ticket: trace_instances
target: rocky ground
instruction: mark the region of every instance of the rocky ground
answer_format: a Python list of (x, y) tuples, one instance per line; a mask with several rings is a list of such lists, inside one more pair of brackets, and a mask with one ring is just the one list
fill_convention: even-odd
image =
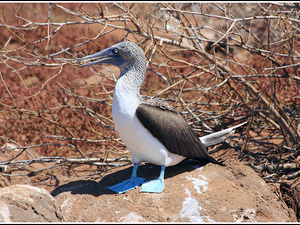
[[(74, 172), (73, 176), (57, 175), (51, 185), (45, 185), (40, 175), (40, 182), (33, 183), (27, 178), (28, 185), (11, 185), (0, 189), (0, 222), (55, 222), (59, 221), (74, 222), (297, 222), (295, 212), (290, 208), (286, 204), (275, 190), (274, 186), (269, 185), (250, 168), (235, 160), (225, 160), (225, 167), (211, 163), (205, 164), (187, 160), (177, 165), (166, 169), (165, 190), (159, 194), (140, 192), (140, 187), (124, 194), (116, 194), (107, 189), (108, 186), (118, 183), (130, 176), (132, 169), (131, 165), (112, 170), (99, 180), (89, 178), (84, 176), (78, 177)], [(159, 167), (151, 165), (142, 165), (137, 175), (151, 179), (159, 174)], [(88, 171), (88, 166), (82, 165), (80, 169)], [(2, 176), (2, 186), (6, 186), (4, 179)], [(6, 180), (6, 185), (11, 181)], [(21, 183), (21, 179), (16, 181)], [(22, 178), (25, 183), (25, 177)]]

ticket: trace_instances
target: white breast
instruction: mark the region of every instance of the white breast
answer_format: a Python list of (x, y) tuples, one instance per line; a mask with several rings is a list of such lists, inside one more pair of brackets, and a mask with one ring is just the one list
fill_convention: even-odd
[(140, 100), (137, 95), (131, 92), (128, 92), (122, 83), (122, 80), (119, 79), (116, 85), (114, 93), (112, 112), (113, 118), (114, 123), (117, 130), (124, 143), (132, 155), (133, 163), (138, 163), (142, 161), (145, 161), (153, 164), (160, 165), (170, 166), (175, 165), (184, 159), (185, 157), (173, 154), (167, 151), (163, 144), (151, 135), (151, 133), (146, 129), (144, 127), (137, 118), (135, 113), (136, 109), (140, 103)]

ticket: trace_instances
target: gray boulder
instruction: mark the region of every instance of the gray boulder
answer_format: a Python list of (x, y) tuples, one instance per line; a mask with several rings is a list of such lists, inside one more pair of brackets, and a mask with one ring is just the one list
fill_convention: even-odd
[(65, 220), (61, 212), (54, 199), (49, 192), (42, 188), (39, 188), (28, 185), (15, 185), (0, 189), (0, 222), (60, 222)]

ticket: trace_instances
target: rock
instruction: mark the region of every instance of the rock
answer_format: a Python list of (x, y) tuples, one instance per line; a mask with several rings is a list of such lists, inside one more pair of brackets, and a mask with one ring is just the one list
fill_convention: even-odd
[[(54, 189), (52, 193), (60, 207), (68, 222), (190, 222), (297, 222), (294, 212), (273, 192), (271, 187), (250, 168), (235, 160), (226, 161), (224, 167), (210, 163), (205, 165), (194, 161), (186, 161), (166, 169), (165, 190), (161, 193), (140, 193), (140, 187), (122, 194), (115, 194), (106, 188), (130, 177), (132, 166), (107, 175), (99, 182), (92, 180), (78, 180), (63, 184)], [(160, 167), (151, 165), (144, 165), (139, 168), (138, 175), (147, 179), (152, 179), (159, 174)]]
[(60, 222), (65, 220), (61, 212), (54, 199), (49, 192), (44, 189), (39, 188), (28, 185), (15, 185), (10, 187), (0, 188), (0, 222)]

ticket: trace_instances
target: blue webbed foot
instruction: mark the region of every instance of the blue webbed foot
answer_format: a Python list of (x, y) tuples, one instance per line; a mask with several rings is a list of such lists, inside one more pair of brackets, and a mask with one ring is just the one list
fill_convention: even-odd
[(164, 175), (165, 167), (163, 164), (161, 167), (161, 171), (159, 177), (156, 179), (148, 181), (142, 184), (141, 191), (142, 192), (148, 192), (159, 193), (163, 191), (164, 189)]
[(131, 177), (131, 178), (113, 186), (108, 187), (110, 190), (120, 194), (125, 192), (136, 188), (142, 184), (144, 182), (145, 178), (133, 177)]
[(142, 192), (146, 192), (159, 193), (163, 191), (164, 187), (164, 180), (159, 177), (159, 178), (152, 180), (150, 180), (142, 184), (141, 191)]
[(108, 187), (110, 190), (120, 194), (130, 190), (134, 189), (139, 186), (144, 182), (145, 178), (141, 178), (137, 177), (137, 173), (138, 163), (134, 163), (133, 169), (132, 173), (131, 178), (113, 186)]

